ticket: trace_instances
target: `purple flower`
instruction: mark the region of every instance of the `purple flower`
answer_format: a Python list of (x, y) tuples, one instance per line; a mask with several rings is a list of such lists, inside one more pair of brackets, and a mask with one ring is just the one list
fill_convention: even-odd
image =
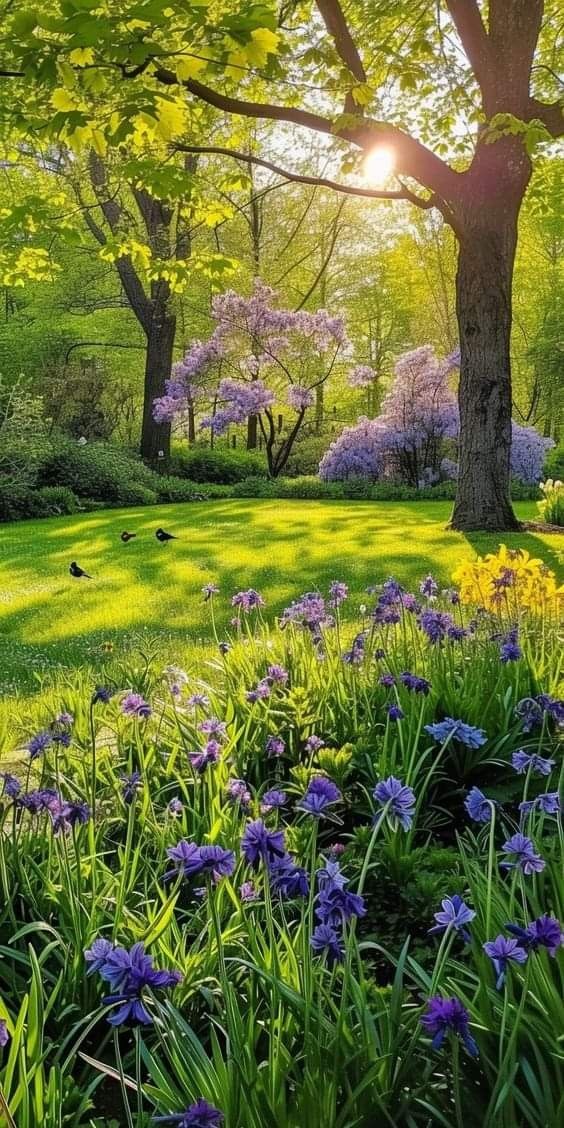
[(114, 950), (115, 946), (111, 941), (103, 938), (98, 938), (93, 941), (91, 948), (84, 951), (86, 962), (90, 965), (87, 970), (87, 976), (99, 972), (102, 967), (105, 966), (108, 956)]
[(540, 810), (544, 815), (551, 816), (556, 816), (560, 813), (561, 807), (559, 792), (548, 792), (540, 795), (535, 799), (519, 803), (519, 810), (524, 818), (528, 817), (533, 810)]
[(545, 861), (535, 853), (532, 841), (520, 833), (516, 833), (503, 844), (502, 853), (514, 858), (512, 862), (506, 861), (499, 863), (503, 869), (519, 868), (525, 876), (537, 872), (541, 872), (545, 866)]
[(146, 719), (150, 717), (152, 712), (151, 706), (147, 703), (141, 694), (132, 692), (125, 695), (121, 702), (121, 710), (124, 715)]
[(395, 678), (393, 674), (389, 673), (384, 673), (379, 676), (378, 681), (381, 686), (388, 688), (395, 686)]
[(445, 717), (443, 721), (433, 724), (424, 726), (426, 732), (430, 735), (439, 743), (444, 743), (450, 738), (472, 749), (477, 749), (487, 741), (487, 734), (482, 730), (450, 717)]
[(555, 957), (559, 947), (564, 945), (564, 933), (559, 922), (556, 918), (546, 915), (542, 915), (525, 928), (511, 923), (506, 924), (506, 929), (517, 938), (520, 945), (527, 950), (537, 950), (541, 947), (546, 948), (550, 957)]
[(194, 709), (200, 708), (204, 709), (209, 707), (210, 703), (209, 698), (204, 693), (195, 693), (187, 699), (187, 706)]
[(454, 621), (449, 613), (439, 611), (433, 609), (427, 608), (421, 612), (419, 619), (419, 626), (426, 635), (432, 644), (440, 644), (448, 635), (448, 631), (455, 627)]
[(522, 651), (518, 641), (518, 629), (514, 628), (507, 633), (500, 645), (500, 661), (504, 664), (514, 661), (518, 661), (522, 656)]
[(233, 596), (231, 602), (233, 606), (240, 607), (242, 611), (248, 613), (257, 608), (264, 606), (265, 602), (261, 595), (255, 589), (249, 589), (246, 591), (240, 591)]
[(283, 755), (285, 751), (285, 741), (278, 735), (272, 734), (267, 737), (265, 745), (265, 751), (269, 757), (278, 757)]
[(282, 628), (286, 627), (289, 623), (293, 623), (306, 629), (315, 636), (319, 635), (322, 627), (328, 625), (328, 619), (324, 598), (318, 592), (310, 592), (303, 595), (284, 610), (280, 619), (280, 624)]
[(222, 721), (215, 717), (208, 717), (197, 724), (198, 731), (205, 735), (218, 740), (227, 740), (226, 722)]
[(247, 807), (251, 800), (251, 794), (248, 785), (245, 780), (233, 778), (228, 781), (226, 789), (227, 797), (233, 802), (238, 803), (243, 807)]
[(153, 1119), (155, 1123), (173, 1124), (180, 1128), (218, 1128), (222, 1123), (224, 1118), (221, 1112), (201, 1097), (188, 1107), (184, 1112), (155, 1117)]
[(3, 781), (2, 789), (0, 792), (0, 796), (6, 795), (9, 799), (17, 799), (21, 791), (22, 786), (19, 780), (13, 774), (0, 772), (0, 777)]
[(398, 721), (404, 718), (405, 716), (404, 712), (398, 704), (390, 704), (387, 708), (387, 714), (390, 721)]
[(283, 898), (306, 897), (309, 892), (309, 882), (307, 872), (296, 863), (290, 854), (284, 853), (281, 858), (271, 860), (268, 867), (269, 878), (272, 891), (279, 894)]
[(6, 1021), (0, 1018), (0, 1049), (6, 1046), (9, 1040), (9, 1036), (7, 1028)]
[(184, 808), (182, 801), (178, 797), (174, 797), (169, 801), (167, 809), (169, 814), (176, 817), (182, 815)]
[(73, 715), (67, 712), (62, 712), (55, 717), (55, 723), (64, 727), (69, 728), (73, 726), (74, 720)]
[(112, 694), (111, 690), (103, 686), (97, 686), (93, 694), (92, 693), (91, 704), (93, 705), (99, 702), (106, 704), (111, 700)]
[(208, 583), (202, 587), (202, 593), (204, 597), (204, 601), (209, 601), (214, 595), (219, 593), (219, 588), (216, 584), (212, 583)]
[(200, 774), (204, 773), (207, 767), (218, 762), (220, 758), (221, 750), (221, 746), (216, 740), (210, 739), (201, 751), (189, 753), (189, 758), (193, 768)]
[(483, 944), (483, 949), (492, 961), (496, 977), (496, 988), (500, 990), (505, 980), (508, 963), (512, 961), (523, 964), (527, 959), (527, 951), (520, 946), (517, 939), (509, 939), (499, 934), (495, 941), (489, 941)]
[(473, 787), (468, 794), (465, 800), (464, 805), (469, 815), (474, 821), (486, 823), (491, 821), (493, 801), (489, 800), (478, 787)]
[(434, 914), (436, 925), (429, 929), (429, 934), (442, 933), (448, 931), (459, 931), (466, 942), (470, 940), (469, 930), (465, 927), (477, 914), (467, 906), (459, 895), (455, 895), (450, 898), (442, 899), (442, 910)]
[(537, 696), (536, 700), (543, 712), (552, 718), (559, 727), (564, 726), (564, 701), (552, 697), (547, 694), (542, 694)]
[(449, 998), (434, 996), (427, 1001), (427, 1009), (422, 1015), (420, 1021), (426, 1033), (432, 1037), (431, 1047), (435, 1050), (440, 1049), (446, 1037), (449, 1032), (460, 1039), (471, 1056), (478, 1056), (478, 1046), (469, 1031), (469, 1014), (459, 999), (455, 997)]
[(426, 578), (420, 583), (419, 590), (421, 594), (430, 599), (434, 598), (437, 596), (439, 589), (438, 585), (432, 575), (428, 574)]
[(256, 889), (253, 883), (249, 881), (242, 884), (239, 888), (239, 894), (242, 902), (248, 902), (256, 900), (258, 896)]
[(289, 675), (287, 671), (279, 664), (273, 664), (268, 667), (267, 674), (268, 679), (274, 683), (282, 685), (287, 682)]
[(324, 882), (316, 899), (315, 913), (320, 921), (333, 927), (342, 926), (345, 921), (349, 921), (353, 917), (363, 917), (367, 912), (363, 896), (351, 892), (342, 885), (334, 882)]
[(235, 868), (235, 857), (233, 852), (214, 845), (200, 846), (182, 839), (176, 846), (167, 849), (167, 855), (173, 863), (173, 869), (165, 873), (165, 881), (181, 875), (187, 879), (202, 874), (210, 874), (216, 879), (230, 876)]
[(261, 819), (257, 819), (247, 825), (241, 841), (241, 848), (247, 863), (257, 869), (261, 860), (267, 864), (274, 862), (285, 855), (284, 833), (280, 830), (270, 831)]
[(412, 824), (416, 803), (415, 794), (411, 787), (405, 785), (399, 780), (390, 775), (389, 779), (379, 782), (373, 792), (374, 799), (386, 809), (386, 818), (393, 831), (400, 826), (405, 830), (409, 830)]
[(325, 741), (314, 733), (308, 737), (306, 741), (305, 746), (306, 751), (310, 752), (314, 752), (318, 751), (325, 746)]
[(316, 776), (310, 780), (306, 793), (297, 805), (298, 808), (315, 817), (320, 817), (328, 806), (338, 802), (342, 799), (341, 792), (332, 780), (322, 776)]
[(50, 746), (53, 741), (53, 736), (51, 732), (47, 730), (45, 730), (32, 737), (27, 746), (31, 761), (33, 760), (43, 753)]
[(83, 825), (87, 823), (90, 817), (90, 809), (87, 803), (76, 802), (74, 803), (61, 800), (58, 805), (53, 804), (49, 810), (51, 817), (53, 830), (55, 834), (62, 832), (66, 833), (74, 827), (79, 825)]
[(329, 606), (335, 609), (339, 607), (344, 602), (348, 596), (348, 588), (347, 584), (336, 580), (331, 582), (329, 589)]
[(310, 938), (310, 945), (315, 953), (325, 955), (329, 966), (333, 966), (336, 962), (342, 962), (344, 958), (344, 946), (341, 938), (335, 929), (328, 924), (321, 923), (316, 926)]
[(260, 807), (262, 813), (266, 814), (275, 809), (279, 809), (287, 804), (287, 796), (285, 792), (277, 789), (271, 789), (263, 794)]
[(250, 703), (254, 703), (260, 700), (267, 699), (270, 695), (271, 689), (269, 683), (265, 680), (263, 680), (258, 683), (256, 687), (246, 692), (246, 700)]
[(527, 753), (523, 748), (512, 754), (512, 766), (518, 774), (523, 774), (528, 771), (544, 776), (548, 776), (554, 767), (555, 761), (550, 759), (546, 759), (535, 753)]
[(133, 803), (136, 797), (137, 791), (143, 787), (142, 778), (140, 772), (135, 771), (129, 775), (121, 775), (120, 779), (122, 783), (122, 796), (125, 803), (129, 805)]
[(152, 1022), (152, 1018), (145, 1005), (142, 995), (143, 989), (148, 988), (154, 990), (172, 988), (183, 978), (178, 971), (158, 970), (153, 967), (153, 959), (145, 953), (143, 943), (135, 943), (129, 952), (126, 948), (107, 946), (109, 941), (102, 941), (101, 945), (96, 951), (96, 943), (85, 954), (86, 961), (93, 964), (91, 971), (96, 970), (104, 981), (108, 982), (114, 993), (102, 999), (104, 1004), (120, 1004), (108, 1017), (108, 1022), (115, 1027), (125, 1023), (148, 1024)]
[(424, 678), (406, 671), (400, 674), (400, 680), (405, 687), (411, 692), (418, 694), (427, 695), (430, 691), (431, 687), (431, 683)]

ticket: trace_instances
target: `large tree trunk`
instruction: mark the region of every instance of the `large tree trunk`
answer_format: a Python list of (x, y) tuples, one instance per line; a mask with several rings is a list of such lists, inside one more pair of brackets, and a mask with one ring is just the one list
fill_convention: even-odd
[[(528, 178), (526, 165), (521, 164), (514, 149), (509, 151), (499, 142), (486, 148), (485, 160), (477, 163), (477, 185), (458, 217), (459, 254), (456, 281), (456, 303), (461, 356), (459, 395), (460, 426), (458, 487), (451, 527), (463, 531), (482, 529), (501, 531), (520, 528), (510, 501), (511, 395), (510, 340), (511, 331), (512, 283), (519, 209)], [(496, 191), (506, 179), (502, 192)]]
[(144, 385), (144, 401), (140, 452), (143, 459), (153, 465), (167, 465), (170, 455), (171, 425), (167, 423), (156, 423), (153, 417), (153, 399), (165, 395), (165, 382), (170, 378), (172, 363), (176, 324), (176, 318), (157, 306), (155, 310), (148, 330)]

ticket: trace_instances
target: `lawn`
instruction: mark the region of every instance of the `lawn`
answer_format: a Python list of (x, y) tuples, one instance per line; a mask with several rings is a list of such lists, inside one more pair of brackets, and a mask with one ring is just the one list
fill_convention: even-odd
[[(293, 596), (339, 578), (349, 584), (356, 608), (368, 583), (379, 583), (392, 573), (409, 587), (430, 569), (445, 586), (459, 561), (498, 547), (499, 535), (476, 534), (469, 538), (445, 530), (451, 507), (449, 503), (398, 503), (270, 501), (239, 500), (105, 511), (58, 519), (23, 522), (0, 529), (0, 691), (4, 697), (33, 692), (45, 672), (76, 666), (99, 668), (104, 658), (103, 643), (112, 642), (117, 652), (154, 639), (164, 659), (188, 662), (210, 644), (209, 612), (201, 597), (202, 584), (215, 580), (226, 597), (242, 588), (254, 587), (261, 591), (271, 612), (281, 609)], [(502, 539), (542, 557), (552, 569), (562, 567), (562, 543), (557, 535), (516, 534)], [(67, 568), (73, 559), (94, 576), (93, 581), (71, 579)], [(180, 538), (166, 546), (158, 543), (153, 532), (161, 525)], [(537, 511), (533, 502), (516, 506), (522, 519), (532, 519)], [(125, 529), (139, 534), (128, 545), (121, 544), (120, 533)], [(225, 627), (229, 617), (227, 601), (219, 613), (219, 623)]]

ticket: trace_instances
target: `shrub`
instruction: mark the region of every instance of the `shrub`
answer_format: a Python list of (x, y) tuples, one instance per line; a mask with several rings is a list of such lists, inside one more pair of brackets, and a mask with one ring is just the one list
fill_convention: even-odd
[(81, 507), (78, 499), (74, 492), (67, 486), (49, 486), (41, 488), (38, 492), (39, 496), (45, 500), (49, 506), (53, 515), (63, 515), (76, 513)]
[(0, 478), (0, 521), (7, 522), (39, 517), (47, 517), (53, 514), (48, 500), (43, 497), (40, 492), (23, 483), (7, 478)]
[(227, 496), (231, 493), (229, 488), (215, 483), (202, 483), (172, 476), (160, 476), (156, 484), (157, 493), (159, 502), (175, 502), (179, 503), (206, 500), (213, 498)]
[(328, 447), (330, 441), (334, 441), (335, 435), (329, 436), (325, 434), (313, 434), (297, 440), (294, 446), (284, 470), (284, 475), (291, 478), (304, 476), (317, 475), (319, 464)]
[(538, 507), (543, 518), (547, 523), (560, 526), (564, 526), (564, 483), (560, 480), (547, 479), (544, 483), (541, 483), (540, 488), (543, 495), (543, 500), (538, 503)]
[(132, 496), (134, 483), (154, 491), (155, 474), (138, 459), (117, 447), (107, 443), (93, 443), (82, 446), (68, 440), (61, 440), (51, 455), (41, 464), (38, 477), (40, 485), (64, 485), (70, 487), (77, 496), (124, 504), (138, 504), (137, 500), (129, 502), (125, 498)]
[(545, 478), (551, 478), (554, 480), (564, 480), (564, 444), (561, 443), (548, 451), (545, 462), (544, 469)]
[(230, 496), (235, 498), (240, 497), (246, 497), (269, 498), (277, 496), (277, 484), (269, 479), (257, 477), (248, 477), (243, 480), (235, 483), (230, 490)]
[(193, 482), (211, 482), (228, 484), (241, 481), (247, 478), (264, 478), (268, 475), (264, 457), (255, 452), (243, 450), (230, 450), (226, 448), (212, 449), (201, 445), (189, 448), (175, 448), (170, 463), (170, 473)]

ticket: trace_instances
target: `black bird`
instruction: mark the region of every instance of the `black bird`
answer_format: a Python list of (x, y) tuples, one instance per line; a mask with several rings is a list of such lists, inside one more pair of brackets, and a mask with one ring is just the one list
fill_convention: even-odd
[(71, 576), (75, 578), (83, 578), (92, 579), (92, 577), (81, 568), (77, 563), (73, 561), (70, 565), (69, 570)]
[(137, 534), (128, 532), (127, 531), (123, 531), (120, 536), (121, 541), (124, 543), (128, 543), (130, 540), (135, 538)]
[(174, 539), (179, 539), (161, 528), (158, 528), (155, 533), (155, 535), (158, 541), (163, 544), (168, 542)]

